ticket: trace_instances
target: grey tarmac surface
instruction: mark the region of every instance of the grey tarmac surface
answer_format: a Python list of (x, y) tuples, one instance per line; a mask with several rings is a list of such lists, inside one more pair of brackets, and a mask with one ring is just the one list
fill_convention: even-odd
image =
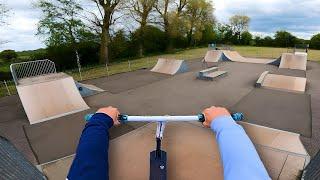
[[(100, 107), (111, 105), (118, 107), (122, 113), (134, 115), (186, 115), (199, 113), (204, 108), (213, 105), (225, 106), (231, 108), (254, 89), (255, 81), (259, 78), (260, 74), (266, 70), (276, 74), (278, 67), (270, 65), (229, 62), (223, 62), (219, 64), (219, 70), (228, 71), (228, 75), (213, 81), (196, 80), (196, 73), (202, 68), (200, 60), (188, 61), (190, 72), (172, 76), (152, 73), (147, 70), (140, 70), (92, 80), (85, 81), (84, 83), (93, 84), (107, 91), (84, 99), (91, 108), (87, 111), (41, 123), (33, 125), (28, 125), (28, 121), (21, 107), (17, 109), (17, 106), (21, 106), (20, 102), (10, 103), (0, 99), (1, 114), (5, 114), (6, 120), (2, 120), (0, 124), (0, 131), (10, 122), (19, 121), (19, 126), (24, 128), (26, 136), (24, 136), (22, 129), (18, 129), (13, 125), (6, 129), (7, 132), (5, 136), (17, 136), (16, 141), (12, 143), (19, 147), (19, 142), (28, 140), (33, 151), (31, 154), (27, 147), (20, 149), (27, 156), (33, 157), (33, 152), (39, 164), (57, 159), (74, 153), (82, 129), (84, 125), (83, 115), (89, 112), (93, 112)], [(319, 113), (313, 105), (317, 105), (317, 101), (313, 100), (313, 96), (318, 97), (315, 93), (319, 91), (320, 64), (309, 61), (307, 74), (309, 90), (307, 92), (312, 94), (312, 115), (318, 118), (313, 117), (312, 138), (301, 138), (312, 156), (319, 148), (320, 128), (320, 120)], [(114, 138), (143, 125), (142, 123), (125, 125), (118, 129), (114, 128), (109, 135)], [(318, 82), (318, 86), (313, 84)]]

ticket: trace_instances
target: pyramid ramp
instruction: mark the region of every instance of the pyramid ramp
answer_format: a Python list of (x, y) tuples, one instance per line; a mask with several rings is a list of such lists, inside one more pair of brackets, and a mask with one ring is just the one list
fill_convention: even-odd
[(157, 64), (150, 70), (153, 72), (161, 73), (165, 74), (174, 75), (179, 73), (183, 73), (188, 71), (188, 67), (185, 61), (183, 60), (179, 60), (169, 59), (159, 58)]
[(281, 60), (279, 68), (295, 69), (302, 70), (306, 71), (307, 63), (307, 55), (305, 54), (301, 54), (283, 53), (281, 57)]

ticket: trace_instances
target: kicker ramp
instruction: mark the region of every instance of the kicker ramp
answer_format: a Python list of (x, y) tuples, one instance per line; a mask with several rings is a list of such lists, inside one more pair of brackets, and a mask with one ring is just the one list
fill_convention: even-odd
[(179, 60), (169, 59), (159, 58), (157, 64), (150, 70), (153, 72), (162, 73), (164, 74), (175, 75), (175, 74), (187, 72), (189, 68), (184, 60)]
[(306, 78), (289, 76), (281, 75), (271, 74), (267, 71), (266, 71), (264, 72), (263, 72), (256, 83), (256, 87), (263, 87), (271, 89), (288, 91), (299, 92), (305, 92), (306, 86), (306, 82), (307, 82)]
[(42, 60), (38, 61), (34, 61), (22, 63), (12, 64), (10, 68), (15, 81), (17, 90), (21, 101), (30, 123), (31, 124), (39, 123), (45, 121), (82, 111), (89, 108), (81, 96), (72, 77), (64, 73), (56, 73), (54, 62), (47, 60)]
[(283, 53), (281, 57), (281, 61), (279, 67), (280, 68), (295, 69), (302, 70), (306, 71), (307, 63), (307, 56), (306, 54), (302, 54), (296, 53), (298, 54), (287, 53)]

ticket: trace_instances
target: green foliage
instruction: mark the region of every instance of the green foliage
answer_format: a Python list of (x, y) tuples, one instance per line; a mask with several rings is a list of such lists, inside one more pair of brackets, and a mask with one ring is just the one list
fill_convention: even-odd
[(276, 38), (274, 40), (275, 44), (273, 45), (280, 47), (294, 47), (294, 46), (297, 42), (297, 38), (290, 33), (286, 31), (277, 31), (274, 37)]
[(211, 43), (213, 43), (215, 41), (216, 37), (216, 33), (215, 33), (213, 25), (208, 24), (208, 26), (207, 24), (202, 32), (202, 37), (199, 45), (202, 45), (200, 44), (205, 45)]
[(274, 39), (272, 37), (268, 36), (266, 36), (263, 40), (263, 44), (264, 46), (268, 46), (269, 47), (274, 46)]
[(320, 33), (315, 35), (311, 38), (310, 43), (310, 48), (316, 49), (320, 49)]
[(117, 32), (116, 33), (111, 39), (110, 48), (110, 55), (111, 59), (120, 59), (132, 56), (134, 56), (135, 53), (133, 49), (131, 48), (130, 47), (130, 41), (123, 30), (121, 30)]
[[(69, 44), (63, 44), (65, 45), (53, 46), (48, 47), (47, 52), (47, 57), (54, 62), (59, 70), (61, 70), (72, 69), (77, 67), (76, 54), (73, 48), (73, 45)], [(77, 44), (79, 56), (80, 56), (81, 65), (86, 66), (84, 65), (94, 64), (98, 63), (99, 48), (99, 44), (92, 42), (82, 42)]]
[(218, 24), (216, 28), (217, 36), (216, 41), (217, 43), (226, 44), (236, 44), (237, 42), (237, 38), (234, 34), (231, 26), (227, 24)]
[(37, 35), (41, 35), (41, 36), (45, 37), (45, 42), (47, 46), (57, 46), (65, 44), (73, 44), (80, 41), (84, 40), (86, 36), (82, 36), (87, 33), (87, 31), (84, 24), (79, 16), (83, 10), (77, 0), (40, 0), (34, 5), (42, 11), (42, 17), (38, 24), (38, 30)]
[[(144, 32), (142, 38), (142, 43), (144, 47), (144, 54), (149, 54), (154, 53), (161, 52), (165, 51), (167, 41), (166, 43), (166, 41), (167, 39), (164, 32), (158, 28), (153, 26), (149, 26), (149, 25), (145, 27), (143, 31)], [(136, 45), (139, 40), (140, 35), (141, 33), (141, 29), (137, 29), (133, 34), (132, 39), (131, 46), (136, 52), (137, 55), (139, 49), (138, 48)]]
[(251, 33), (247, 31), (244, 31), (241, 35), (241, 40), (240, 41), (241, 45), (251, 45), (253, 43), (252, 40), (253, 37)]
[(239, 35), (245, 31), (248, 31), (250, 20), (251, 19), (247, 16), (243, 15), (235, 15), (233, 16), (229, 19), (231, 27), (232, 27), (234, 33)]
[(0, 58), (6, 61), (11, 61), (15, 60), (18, 56), (18, 54), (13, 50), (5, 50), (0, 53)]

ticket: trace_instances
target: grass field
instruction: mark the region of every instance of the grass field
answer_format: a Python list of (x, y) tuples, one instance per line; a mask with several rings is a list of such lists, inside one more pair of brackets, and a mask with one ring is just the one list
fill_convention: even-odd
[[(176, 52), (176, 53), (148, 56), (143, 58), (130, 60), (131, 61), (123, 61), (119, 63), (113, 63), (108, 66), (108, 68), (100, 65), (88, 67), (83, 67), (81, 71), (82, 77), (80, 79), (80, 75), (77, 69), (68, 71), (65, 72), (72, 76), (73, 76), (76, 81), (84, 80), (102, 77), (124, 72), (132, 71), (143, 68), (148, 68), (152, 67), (156, 64), (158, 57), (190, 60), (198, 58), (203, 57), (208, 49), (206, 48), (196, 48), (194, 49), (188, 49)], [(292, 52), (292, 49), (282, 48), (261, 47), (241, 46), (235, 46), (234, 50), (238, 51), (241, 55), (246, 57), (269, 58), (276, 58), (280, 57), (282, 53), (288, 52)], [(308, 54), (308, 59), (311, 60), (320, 62), (320, 50), (310, 50)], [(8, 95), (8, 93), (3, 82), (0, 82), (0, 97), (3, 96)], [(8, 81), (7, 83), (11, 94), (16, 93), (15, 87), (13, 82)], [(9, 69), (9, 64), (0, 64), (1, 70), (8, 71)], [(27, 58), (27, 54), (22, 52), (23, 58)]]

